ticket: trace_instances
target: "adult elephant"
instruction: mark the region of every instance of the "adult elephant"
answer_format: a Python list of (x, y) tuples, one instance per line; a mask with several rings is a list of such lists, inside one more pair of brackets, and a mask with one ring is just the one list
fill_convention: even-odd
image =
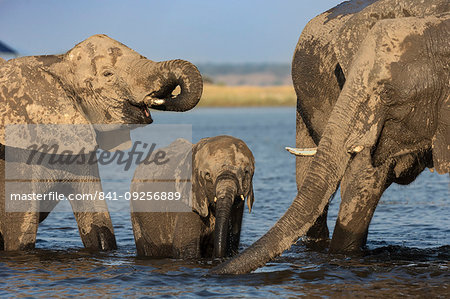
[[(379, 20), (370, 28), (347, 66), (344, 83), (342, 75), (337, 71), (337, 81), (343, 87), (334, 106), (332, 98), (325, 98), (330, 106), (330, 115), (319, 137), (317, 148), (304, 177), (300, 175), (301, 185), (297, 196), (283, 217), (258, 241), (238, 256), (212, 270), (213, 273), (243, 273), (251, 271), (261, 266), (290, 247), (298, 238), (308, 233), (314, 226), (321, 227), (316, 221), (324, 214), (330, 198), (341, 182), (343, 198), (332, 243), (338, 250), (355, 248), (365, 242), (368, 226), (379, 197), (394, 179), (411, 181), (426, 167), (433, 167), (440, 173), (448, 173), (450, 169), (450, 123), (449, 54), (450, 16), (448, 12), (429, 16)], [(299, 104), (301, 113), (304, 104)], [(324, 84), (318, 81), (316, 87)], [(345, 246), (336, 244), (342, 241)]]
[[(10, 124), (51, 124), (56, 125), (79, 124), (151, 124), (152, 120), (149, 109), (177, 111), (185, 111), (193, 108), (199, 101), (202, 91), (202, 78), (196, 67), (187, 61), (177, 60), (154, 62), (105, 35), (95, 35), (78, 44), (66, 54), (25, 57), (14, 59), (0, 64), (0, 154), (1, 201), (0, 206), (0, 249), (8, 250), (20, 250), (34, 247), (38, 223), (44, 219), (48, 213), (31, 212), (13, 213), (5, 210), (5, 152), (17, 153), (27, 148), (21, 147), (19, 139), (8, 144), (4, 129)], [(78, 212), (74, 211), (81, 237), (85, 247), (96, 250), (105, 250), (117, 248), (110, 217), (105, 204), (97, 201), (94, 206), (89, 207), (90, 203), (86, 201)], [(116, 148), (117, 143), (129, 141), (129, 132), (111, 130), (104, 126), (97, 126), (95, 131), (91, 130), (91, 136), (77, 136), (77, 133), (65, 138), (69, 145), (74, 144), (74, 140), (93, 140), (106, 149)], [(96, 164), (89, 168), (76, 171), (91, 178), (98, 178), (98, 168)], [(31, 180), (39, 180), (44, 170), (40, 169), (41, 174), (31, 174)], [(182, 91), (176, 96), (172, 96), (172, 91), (179, 85)], [(54, 184), (38, 191), (44, 193), (53, 189)], [(94, 190), (101, 191), (101, 183), (97, 180)], [(47, 132), (46, 137), (53, 137)], [(115, 141), (120, 136), (121, 141)]]
[[(296, 178), (299, 191), (313, 158), (307, 155), (309, 149), (317, 147), (323, 134), (325, 127), (349, 73), (349, 69), (354, 57), (368, 33), (379, 20), (429, 16), (450, 11), (450, 3), (445, 0), (418, 1), (414, 0), (371, 0), (367, 1), (347, 1), (311, 20), (303, 30), (294, 53), (292, 68), (292, 77), (298, 100), (297, 105), (297, 119), (296, 150), (288, 149), (296, 155)], [(369, 224), (382, 193), (394, 182), (400, 184), (410, 184), (427, 165), (427, 155), (406, 154), (396, 158), (395, 164), (389, 160), (375, 168), (367, 167), (371, 160), (368, 154), (362, 153), (359, 158), (361, 162), (353, 163), (341, 181), (341, 193), (342, 203), (330, 246), (330, 250), (336, 252), (346, 252), (357, 251), (366, 244)], [(328, 205), (315, 224), (307, 233), (308, 241), (314, 241), (328, 239), (329, 233), (326, 222)]]
[[(252, 178), (254, 173), (254, 158), (251, 151), (242, 140), (229, 136), (218, 136), (203, 139), (194, 145), (183, 139), (177, 140), (162, 150), (166, 154), (167, 163), (160, 165), (139, 165), (135, 173), (131, 189), (132, 194), (143, 195), (150, 191), (158, 190), (164, 180), (173, 181), (164, 187), (169, 191), (179, 190), (180, 197), (187, 198), (192, 188), (192, 207), (187, 207), (180, 209), (175, 205), (176, 201), (164, 201), (162, 207), (155, 206), (155, 200), (144, 202), (137, 200), (131, 202), (131, 218), (138, 255), (156, 257), (185, 258), (216, 257), (227, 257), (237, 254), (240, 239), (245, 197), (250, 211), (254, 201)], [(154, 180), (159, 185), (154, 185)]]

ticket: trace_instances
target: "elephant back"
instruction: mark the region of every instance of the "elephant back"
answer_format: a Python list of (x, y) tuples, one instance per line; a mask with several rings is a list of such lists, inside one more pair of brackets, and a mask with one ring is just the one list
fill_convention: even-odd
[(168, 157), (168, 161), (166, 163), (159, 165), (152, 163), (148, 164), (142, 163), (139, 164), (135, 171), (132, 184), (132, 190), (139, 190), (139, 181), (148, 180), (173, 179), (178, 167), (182, 162), (186, 155), (192, 148), (192, 143), (184, 139), (179, 138), (166, 147), (161, 148), (154, 150), (152, 154), (146, 159), (149, 161), (153, 160), (155, 154), (159, 151), (165, 153), (165, 157)]

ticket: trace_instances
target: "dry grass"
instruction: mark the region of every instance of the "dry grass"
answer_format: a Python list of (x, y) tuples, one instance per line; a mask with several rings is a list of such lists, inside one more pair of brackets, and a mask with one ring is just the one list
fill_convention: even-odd
[(225, 107), (248, 106), (296, 106), (296, 96), (292, 86), (225, 86), (206, 84), (205, 83), (202, 98), (197, 106), (204, 107)]

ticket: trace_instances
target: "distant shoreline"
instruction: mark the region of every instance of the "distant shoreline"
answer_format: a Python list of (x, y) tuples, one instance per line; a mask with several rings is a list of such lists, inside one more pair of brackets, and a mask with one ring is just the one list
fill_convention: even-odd
[(295, 106), (297, 101), (293, 86), (288, 85), (276, 86), (223, 86), (219, 85), (205, 84), (202, 97), (197, 107), (251, 107), (282, 106)]

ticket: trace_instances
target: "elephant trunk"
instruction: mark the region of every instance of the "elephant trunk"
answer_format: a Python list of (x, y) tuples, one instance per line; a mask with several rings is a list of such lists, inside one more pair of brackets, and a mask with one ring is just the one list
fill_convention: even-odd
[(214, 248), (214, 256), (219, 258), (227, 256), (229, 252), (227, 252), (228, 244), (230, 240), (228, 239), (230, 227), (231, 225), (230, 221), (231, 211), (237, 192), (237, 186), (234, 179), (222, 179), (217, 181), (216, 188), (216, 218), (215, 225)]
[(348, 98), (337, 102), (318, 147), (317, 152), (311, 164), (298, 194), (287, 211), (269, 231), (250, 247), (234, 258), (222, 264), (211, 270), (212, 274), (240, 274), (252, 271), (260, 267), (273, 258), (279, 255), (297, 241), (299, 237), (304, 236), (324, 210), (331, 196), (336, 190), (343, 176), (351, 157), (347, 149), (347, 143), (356, 119), (361, 108), (357, 99), (365, 98), (356, 92), (351, 99)]
[[(180, 112), (187, 111), (195, 107), (199, 101), (201, 97), (203, 89), (203, 81), (200, 73), (196, 66), (187, 61), (177, 59), (157, 63), (157, 67), (164, 83), (161, 89), (155, 96), (158, 100), (152, 102), (150, 106), (153, 109), (167, 111), (175, 111)], [(181, 90), (179, 94), (173, 97), (171, 92), (179, 85)]]

